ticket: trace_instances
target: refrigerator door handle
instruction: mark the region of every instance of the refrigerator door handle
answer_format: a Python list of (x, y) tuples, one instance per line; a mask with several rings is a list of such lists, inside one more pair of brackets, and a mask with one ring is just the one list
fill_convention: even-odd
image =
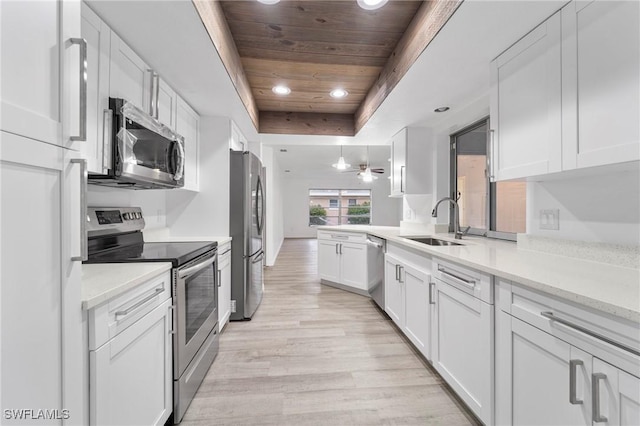
[(264, 253), (265, 252), (261, 251), (260, 252), (256, 257), (256, 258), (252, 260), (253, 265), (254, 264), (258, 263), (262, 261), (264, 257)]

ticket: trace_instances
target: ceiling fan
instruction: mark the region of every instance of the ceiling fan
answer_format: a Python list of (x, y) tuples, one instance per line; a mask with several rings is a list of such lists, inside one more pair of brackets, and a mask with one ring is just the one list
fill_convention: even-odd
[[(358, 168), (353, 168), (346, 170), (343, 171), (345, 172), (357, 172), (358, 176), (365, 173), (368, 166), (368, 164), (367, 163), (366, 163), (359, 164)], [(369, 167), (371, 172), (371, 173), (382, 174), (384, 173), (384, 168), (380, 167)]]

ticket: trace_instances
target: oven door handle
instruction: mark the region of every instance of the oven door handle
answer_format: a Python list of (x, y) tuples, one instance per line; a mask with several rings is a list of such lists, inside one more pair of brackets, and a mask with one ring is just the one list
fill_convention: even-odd
[(216, 256), (214, 256), (198, 264), (188, 268), (180, 270), (178, 270), (178, 278), (182, 279), (188, 276), (198, 272), (213, 264), (216, 260)]

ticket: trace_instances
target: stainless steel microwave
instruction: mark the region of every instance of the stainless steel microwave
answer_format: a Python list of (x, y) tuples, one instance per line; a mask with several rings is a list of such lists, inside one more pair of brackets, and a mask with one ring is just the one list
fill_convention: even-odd
[(88, 174), (89, 183), (107, 186), (134, 189), (149, 189), (182, 187), (184, 183), (184, 170), (185, 160), (184, 139), (150, 115), (125, 100), (116, 98), (109, 98), (110, 114), (112, 118), (110, 127), (106, 125), (112, 136), (106, 139), (111, 143), (109, 166), (105, 174)]

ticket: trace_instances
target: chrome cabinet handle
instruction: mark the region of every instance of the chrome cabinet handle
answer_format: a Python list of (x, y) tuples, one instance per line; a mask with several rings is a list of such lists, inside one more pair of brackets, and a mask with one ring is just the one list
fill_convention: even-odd
[(103, 112), (103, 121), (102, 144), (103, 150), (102, 169), (104, 173), (107, 173), (109, 168), (112, 152), (111, 153), (112, 141), (113, 110), (109, 109), (105, 109)]
[(221, 272), (223, 272), (219, 269), (218, 269), (217, 273), (218, 285), (216, 286), (221, 287)]
[(154, 104), (155, 114), (154, 116), (157, 120), (159, 117), (159, 77), (158, 73), (153, 72), (153, 82), (155, 89), (155, 106)]
[(637, 356), (640, 356), (640, 352), (639, 350), (624, 344), (620, 343), (609, 338), (608, 337), (594, 331), (590, 330), (559, 317), (555, 316), (553, 312), (549, 311), (541, 312), (540, 315), (550, 320), (561, 324), (573, 329), (577, 331), (595, 338), (600, 340), (611, 345), (629, 352)]
[(494, 168), (495, 160), (494, 162), (495, 150), (495, 132), (492, 128), (489, 131), (489, 138), (490, 142), (489, 145), (490, 149), (489, 150), (490, 152), (488, 160), (489, 168), (489, 178), (492, 183), (495, 179)]
[(462, 282), (460, 283), (464, 285), (471, 289), (475, 289), (475, 285), (476, 281), (474, 280), (468, 280), (458, 275), (448, 271), (442, 266), (438, 264), (438, 271), (456, 280)]
[(395, 280), (398, 281), (399, 281), (399, 266), (401, 265), (396, 264), (395, 267)]
[(69, 161), (73, 164), (79, 164), (80, 166), (81, 181), (80, 194), (80, 240), (81, 252), (80, 256), (72, 256), (71, 261), (86, 261), (88, 257), (87, 216), (87, 205), (86, 196), (88, 188), (88, 184), (87, 159), (72, 159)]
[(570, 403), (574, 405), (578, 405), (583, 404), (583, 400), (578, 400), (576, 395), (577, 381), (577, 373), (576, 371), (578, 366), (582, 366), (584, 364), (582, 360), (575, 360), (571, 359), (569, 363), (569, 383), (570, 387), (569, 392), (569, 399)]
[(404, 193), (404, 188), (403, 183), (404, 177), (404, 173), (403, 173), (406, 166), (401, 166), (400, 169), (400, 192), (403, 193)]
[(338, 248), (339, 244), (337, 243), (336, 242), (335, 247), (336, 254), (339, 254)]
[(342, 249), (343, 246), (341, 242), (339, 245), (340, 249), (339, 247), (339, 254), (341, 255), (343, 254)]
[(398, 278), (399, 283), (404, 283), (404, 281), (402, 279), (402, 272), (404, 269), (404, 267), (400, 265), (398, 265), (399, 267), (399, 280)]
[(174, 317), (173, 317), (175, 310), (175, 305), (169, 305), (168, 310), (170, 315), (171, 327), (169, 333), (170, 335), (174, 335), (176, 334), (176, 330), (174, 328)]
[(429, 304), (431, 304), (435, 305), (435, 301), (433, 299), (433, 288), (435, 285), (435, 283), (433, 282), (429, 282)]
[(349, 236), (333, 234), (331, 234), (331, 238), (338, 239), (349, 239)]
[(80, 49), (79, 74), (80, 75), (79, 98), (79, 136), (70, 136), (70, 141), (86, 141), (87, 137), (87, 43), (85, 39), (81, 38), (70, 38), (70, 43), (79, 45)]
[(608, 421), (607, 417), (606, 417), (601, 414), (600, 399), (600, 381), (607, 378), (606, 374), (602, 373), (592, 373), (592, 416), (593, 422), (598, 423), (606, 422)]
[(116, 311), (115, 314), (116, 320), (118, 320), (118, 317), (126, 316), (144, 304), (151, 300), (156, 296), (164, 291), (164, 287), (160, 287), (155, 289), (153, 293), (138, 302), (125, 310), (120, 311)]

